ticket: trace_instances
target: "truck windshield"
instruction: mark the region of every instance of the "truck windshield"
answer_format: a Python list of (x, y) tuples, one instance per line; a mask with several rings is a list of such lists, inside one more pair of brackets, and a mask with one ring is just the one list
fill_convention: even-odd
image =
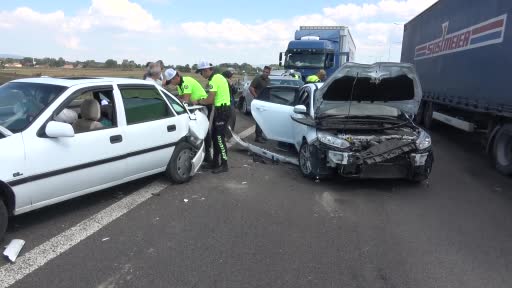
[(48, 107), (50, 103), (66, 89), (66, 87), (54, 85), (35, 83), (13, 82), (0, 86), (0, 125), (11, 132), (16, 133), (20, 132), (27, 128), (38, 116), (43, 111)]
[(285, 64), (286, 68), (324, 68), (326, 53), (320, 54), (309, 54), (299, 53), (297, 54), (288, 54), (287, 60)]

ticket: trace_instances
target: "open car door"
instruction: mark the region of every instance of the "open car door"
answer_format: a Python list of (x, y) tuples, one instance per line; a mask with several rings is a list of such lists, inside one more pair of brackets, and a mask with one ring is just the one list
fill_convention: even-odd
[(262, 90), (258, 97), (253, 100), (251, 104), (251, 111), (255, 120), (261, 128), (266, 137), (272, 140), (280, 141), (293, 144), (295, 142), (294, 137), (294, 130), (293, 128), (294, 122), (291, 117), (294, 114), (293, 109), (297, 102), (299, 91), (299, 87), (285, 86), (269, 86)]

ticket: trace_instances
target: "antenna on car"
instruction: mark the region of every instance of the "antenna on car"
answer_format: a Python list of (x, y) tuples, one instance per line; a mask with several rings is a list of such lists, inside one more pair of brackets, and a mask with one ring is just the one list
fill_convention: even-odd
[(354, 88), (356, 83), (358, 79), (358, 76), (359, 72), (357, 72), (356, 75), (355, 79), (353, 83), (350, 96), (350, 100), (349, 105), (347, 117), (350, 115), (351, 107), (353, 96)]

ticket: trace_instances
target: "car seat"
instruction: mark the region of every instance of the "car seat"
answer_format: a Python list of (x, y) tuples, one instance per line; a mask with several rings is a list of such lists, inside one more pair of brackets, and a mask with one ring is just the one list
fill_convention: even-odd
[(82, 102), (80, 109), (80, 113), (82, 118), (77, 120), (73, 125), (73, 130), (74, 128), (75, 133), (87, 132), (88, 131), (95, 130), (103, 128), (103, 125), (96, 120), (100, 119), (100, 106), (98, 102), (94, 99), (87, 99)]

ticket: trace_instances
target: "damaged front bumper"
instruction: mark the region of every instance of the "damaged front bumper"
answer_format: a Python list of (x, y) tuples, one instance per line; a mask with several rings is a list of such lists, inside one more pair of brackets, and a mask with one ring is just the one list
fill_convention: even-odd
[(205, 155), (205, 146), (204, 142), (203, 142), (200, 149), (197, 151), (194, 157), (191, 162), (192, 162), (191, 176), (195, 175), (199, 169), (204, 159)]
[(317, 171), (319, 175), (331, 173), (335, 170), (339, 174), (346, 177), (365, 178), (405, 178), (412, 179), (427, 178), (430, 173), (434, 159), (432, 150), (430, 148), (422, 151), (418, 151), (413, 143), (401, 143), (397, 141), (375, 146), (375, 149), (369, 149), (360, 153), (348, 151), (337, 151), (320, 143), (313, 143), (313, 149), (311, 157), (316, 159), (312, 163), (318, 163)]

